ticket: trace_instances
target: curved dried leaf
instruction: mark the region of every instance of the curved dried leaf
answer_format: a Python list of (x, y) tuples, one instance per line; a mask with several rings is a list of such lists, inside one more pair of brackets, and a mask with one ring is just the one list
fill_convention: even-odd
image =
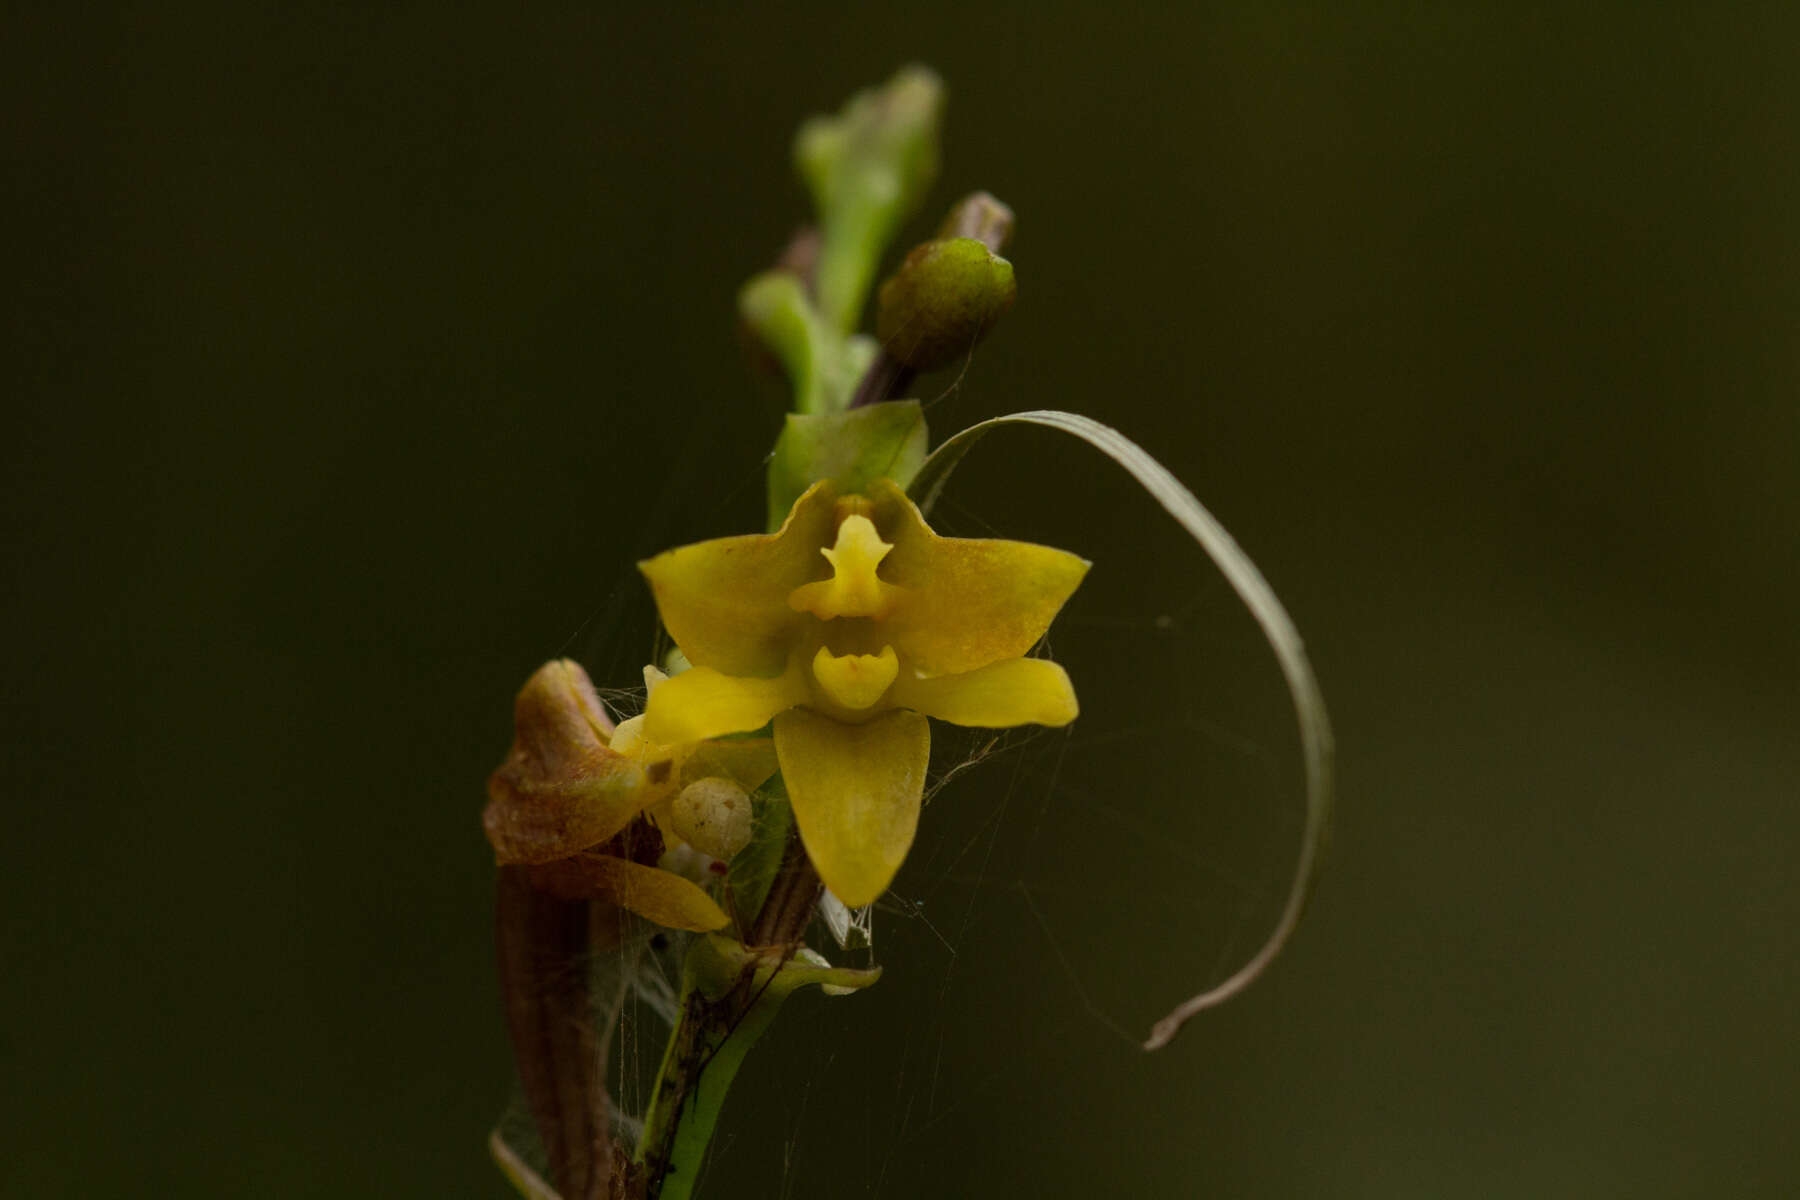
[(1258, 952), (1228, 978), (1182, 1003), (1156, 1023), (1144, 1045), (1150, 1051), (1166, 1045), (1193, 1015), (1233, 998), (1256, 980), (1285, 947), (1303, 914), (1322, 862), (1333, 808), (1333, 740), (1324, 701), (1296, 628), (1260, 572), (1219, 522), (1170, 472), (1140, 447), (1109, 426), (1080, 415), (1047, 409), (1012, 414), (971, 426), (941, 444), (922, 467), (911, 489), (928, 511), (952, 470), (976, 442), (993, 430), (1010, 425), (1039, 425), (1078, 437), (1122, 466), (1189, 534), (1215, 563), (1262, 628), (1286, 680), (1296, 715), (1306, 779), (1306, 815), (1301, 848), (1287, 901), (1273, 931)]

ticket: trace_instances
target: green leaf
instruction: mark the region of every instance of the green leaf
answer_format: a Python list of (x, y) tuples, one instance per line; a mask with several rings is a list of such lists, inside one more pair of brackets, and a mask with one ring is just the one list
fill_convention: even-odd
[(800, 495), (817, 480), (831, 479), (845, 492), (862, 493), (877, 479), (889, 478), (904, 489), (924, 462), (929, 436), (919, 402), (904, 400), (864, 406), (834, 414), (790, 414), (773, 453), (768, 472), (768, 528), (777, 530)]
[(874, 984), (881, 976), (881, 967), (862, 968), (834, 967), (799, 957), (783, 957), (780, 950), (754, 950), (722, 936), (710, 934), (696, 941), (685, 966), (691, 986), (709, 1001), (719, 1001), (734, 987), (747, 981), (747, 990), (757, 998), (750, 1007), (753, 1013), (772, 1000), (777, 1004), (801, 987), (814, 985), (855, 991)]

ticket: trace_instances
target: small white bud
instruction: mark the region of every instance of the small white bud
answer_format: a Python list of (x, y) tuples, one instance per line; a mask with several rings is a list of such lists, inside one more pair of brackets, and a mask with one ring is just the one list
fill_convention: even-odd
[(751, 799), (742, 787), (728, 779), (711, 775), (689, 783), (674, 800), (670, 810), (671, 824), (676, 834), (702, 852), (722, 860), (729, 860), (749, 844), (752, 836), (753, 813)]

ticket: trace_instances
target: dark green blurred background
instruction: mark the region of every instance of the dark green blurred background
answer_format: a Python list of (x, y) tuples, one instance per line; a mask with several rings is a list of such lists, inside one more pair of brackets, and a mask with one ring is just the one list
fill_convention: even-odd
[(7, 795), (0, 1087), (0, 1195), (504, 1196), (481, 1146), (512, 1085), (488, 949), (491, 864), (477, 824), (483, 778), (508, 744), (511, 692), (543, 658), (574, 652), (608, 685), (630, 686), (651, 642), (632, 559), (683, 539), (755, 528), (779, 396), (747, 375), (733, 341), (732, 296), (804, 214), (785, 154), (796, 121), (920, 58), (952, 88), (943, 174), (913, 239), (963, 190), (987, 186), (1018, 209), (1019, 305), (932, 417), (938, 433), (1017, 407), (1077, 408), (1141, 439), (1199, 491), (1263, 567), (1308, 637), (1339, 727), (1344, 798), (1332, 865), (1300, 940), (1263, 985), (1150, 1058), (1124, 1038), (1246, 954), (1273, 914), (1297, 827), (1292, 737), (1272, 665), (1224, 587), (1101, 460), (1032, 432), (990, 444), (959, 479), (943, 524), (1054, 541), (1099, 562), (1054, 640), (1084, 696), (1083, 721), (972, 772), (935, 806), (900, 889), (926, 916), (882, 915), (883, 984), (852, 1001), (802, 997), (751, 1061), (728, 1113), (710, 1196), (1787, 1196), (1794, 1177), (1800, 738), (1796, 455), (1800, 450), (1800, 21), (1778, 8), (1528, 14), (1511, 6), (1186, 9), (1180, 15), (916, 4), (871, 10), (402, 10), (379, 16), (218, 8), (9, 20), (4, 139), (10, 218)]

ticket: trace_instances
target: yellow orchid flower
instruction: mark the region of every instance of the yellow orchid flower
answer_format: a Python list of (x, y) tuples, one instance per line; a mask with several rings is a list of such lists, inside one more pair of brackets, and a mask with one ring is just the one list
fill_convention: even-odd
[[(723, 743), (665, 744), (642, 738), (639, 718), (614, 726), (583, 668), (567, 659), (546, 663), (526, 683), (515, 700), (515, 741), (506, 761), (490, 776), (484, 826), (499, 863), (525, 866), (534, 885), (566, 899), (600, 898), (669, 927), (706, 932), (724, 927), (730, 919), (703, 889), (681, 875), (655, 866), (671, 845), (663, 830), (701, 829), (694, 837), (707, 842), (705, 821), (680, 819), (692, 806), (679, 803), (689, 793), (716, 810), (718, 793), (729, 790), (744, 797), (775, 772), (774, 750), (766, 738)], [(664, 819), (653, 823), (645, 819), (646, 810), (662, 812)]]
[(674, 745), (758, 729), (773, 720), (775, 748), (802, 840), (825, 885), (849, 907), (870, 904), (887, 888), (914, 839), (930, 750), (927, 716), (976, 728), (1068, 724), (1079, 711), (1067, 673), (1053, 662), (1025, 657), (1085, 575), (1089, 563), (1063, 551), (1012, 540), (940, 538), (898, 486), (880, 479), (863, 495), (841, 495), (830, 481), (817, 482), (798, 499), (778, 533), (713, 539), (673, 549), (641, 564), (666, 627), (693, 667), (656, 687), (645, 713), (644, 735)]

